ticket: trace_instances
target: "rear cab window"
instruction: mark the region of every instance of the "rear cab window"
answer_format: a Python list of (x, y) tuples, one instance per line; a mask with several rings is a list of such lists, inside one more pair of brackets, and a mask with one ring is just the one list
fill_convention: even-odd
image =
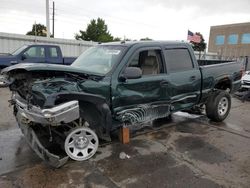
[(55, 47), (49, 47), (49, 58), (58, 58), (58, 49)]
[(165, 49), (164, 52), (165, 60), (166, 62), (167, 72), (171, 73), (185, 71), (194, 69), (194, 65), (189, 52), (187, 48), (172, 48), (174, 49), (169, 48), (171, 49)]

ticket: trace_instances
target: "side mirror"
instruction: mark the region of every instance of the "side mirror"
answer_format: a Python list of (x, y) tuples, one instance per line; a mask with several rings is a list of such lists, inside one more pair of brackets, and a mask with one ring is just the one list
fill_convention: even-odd
[(136, 67), (126, 67), (126, 68), (123, 73), (120, 77), (121, 82), (122, 81), (125, 81), (127, 79), (137, 79), (142, 77), (142, 70), (140, 68)]
[(28, 58), (27, 55), (23, 54), (22, 53), (21, 60), (24, 60)]

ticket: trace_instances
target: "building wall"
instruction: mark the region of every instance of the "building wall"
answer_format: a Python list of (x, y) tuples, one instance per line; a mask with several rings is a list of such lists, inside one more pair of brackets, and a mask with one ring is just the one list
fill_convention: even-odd
[[(219, 56), (231, 58), (236, 58), (244, 56), (250, 56), (250, 40), (248, 43), (248, 40), (243, 40), (247, 43), (242, 43), (242, 39), (243, 35), (245, 36), (244, 39), (249, 39), (245, 37), (248, 36), (243, 34), (249, 34), (249, 38), (250, 36), (250, 22), (247, 23), (242, 23), (226, 25), (215, 26), (211, 26), (210, 31), (208, 50), (210, 52), (218, 53)], [(222, 44), (222, 37), (219, 36), (224, 36), (224, 42)], [(238, 39), (234, 45), (236, 36), (238, 36)], [(230, 44), (230, 42), (232, 43), (234, 44)]]
[(96, 44), (95, 42), (83, 41), (78, 40), (60, 39), (43, 37), (31, 36), (16, 34), (4, 33), (0, 32), (0, 54), (10, 53), (17, 49), (18, 48), (26, 44), (52, 44), (59, 45), (61, 48), (62, 52), (64, 56), (69, 56), (76, 57), (80, 55), (83, 51), (92, 46)]

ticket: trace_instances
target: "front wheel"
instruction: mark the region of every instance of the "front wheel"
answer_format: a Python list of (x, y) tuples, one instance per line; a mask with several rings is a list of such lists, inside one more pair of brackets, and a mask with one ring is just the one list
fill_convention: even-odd
[(71, 159), (78, 161), (83, 161), (88, 159), (92, 157), (96, 152), (98, 148), (99, 144), (98, 138), (94, 131), (86, 127), (77, 127), (70, 132), (66, 138), (64, 147), (67, 154)]
[(231, 105), (231, 97), (229, 93), (224, 91), (216, 91), (209, 99), (207, 103), (206, 104), (206, 111), (207, 117), (213, 121), (218, 122), (220, 122), (224, 120), (228, 115), (230, 111)]

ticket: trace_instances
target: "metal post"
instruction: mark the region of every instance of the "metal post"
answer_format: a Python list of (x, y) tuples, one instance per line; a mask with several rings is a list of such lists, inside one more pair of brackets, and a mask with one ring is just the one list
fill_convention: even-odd
[(49, 13), (49, 0), (46, 0), (46, 23), (47, 33), (47, 37), (50, 38), (50, 28)]
[(245, 56), (245, 71), (249, 70), (248, 69), (248, 56)]
[(53, 10), (52, 19), (53, 25), (52, 26), (53, 38), (55, 38), (54, 26), (55, 20), (55, 3), (53, 0)]

